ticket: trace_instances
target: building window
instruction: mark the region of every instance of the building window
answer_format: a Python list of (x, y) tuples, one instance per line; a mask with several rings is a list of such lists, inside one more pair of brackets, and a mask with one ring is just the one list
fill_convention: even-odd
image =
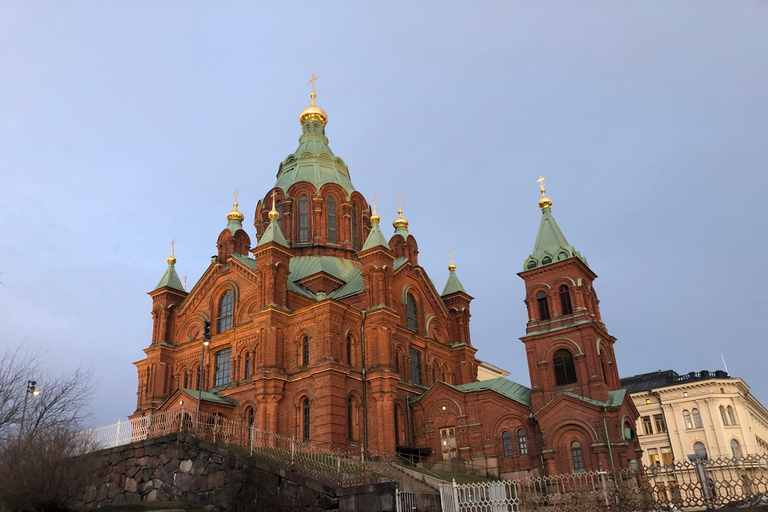
[(654, 421), (657, 433), (666, 433), (667, 431), (666, 424), (664, 419), (663, 414), (656, 414), (658, 415), (654, 415)]
[(561, 304), (562, 314), (565, 315), (570, 314), (573, 312), (570, 293), (567, 285), (561, 285), (559, 288), (559, 292)]
[(727, 416), (726, 415), (725, 408), (722, 406), (720, 406), (719, 409), (721, 417), (722, 422), (724, 426), (727, 426), (728, 424)]
[(348, 432), (348, 437), (350, 441), (355, 441), (354, 428), (354, 423), (353, 421), (354, 417), (354, 413), (353, 409), (354, 405), (353, 403), (352, 396), (347, 397), (347, 410)]
[(691, 429), (693, 428), (693, 424), (690, 413), (688, 410), (684, 410), (683, 412), (685, 427), (687, 429)]
[(310, 403), (308, 398), (305, 398), (302, 403), (302, 435), (304, 439), (310, 439)]
[(739, 442), (735, 439), (734, 439), (730, 441), (730, 445), (732, 452), (732, 456), (735, 457), (741, 457), (743, 456), (741, 450)]
[(353, 205), (351, 211), (351, 224), (352, 238), (353, 250), (357, 251), (359, 246), (358, 230), (358, 226), (357, 211), (356, 206)]
[(186, 372), (184, 372), (183, 377), (183, 384), (182, 388), (188, 388), (188, 373)]
[(652, 424), (650, 416), (643, 416), (642, 419), (644, 433), (647, 435), (652, 435), (653, 431)]
[(660, 466), (661, 464), (660, 459), (658, 453), (658, 449), (649, 449), (648, 452), (651, 465)]
[(411, 380), (415, 385), (421, 385), (422, 381), (421, 376), (421, 369), (420, 352), (414, 349), (410, 349), (410, 358)]
[(697, 457), (698, 457), (703, 460), (707, 459), (707, 453), (706, 448), (704, 444), (700, 442), (698, 442), (694, 444), (694, 451)]
[(305, 243), (309, 241), (308, 224), (308, 199), (306, 195), (301, 195), (299, 198), (299, 243)]
[(510, 433), (507, 431), (502, 432), (502, 440), (504, 455), (504, 457), (510, 457), (513, 455), (511, 437)]
[(538, 304), (540, 320), (546, 320), (550, 318), (550, 314), (549, 309), (547, 297), (545, 291), (539, 291), (536, 295), (536, 299)]
[(728, 418), (730, 426), (731, 425), (735, 425), (737, 424), (733, 409), (731, 406), (728, 406), (727, 409)]
[(582, 451), (580, 445), (577, 441), (571, 442), (571, 448), (573, 467), (574, 472), (580, 472), (584, 471), (584, 464), (583, 460)]
[(302, 355), (302, 366), (307, 367), (309, 364), (309, 341), (308, 336), (303, 336), (301, 345)]
[(231, 328), (232, 328), (233, 318), (234, 292), (230, 289), (223, 293), (219, 300), (218, 306), (217, 329), (217, 333), (221, 333)]
[(407, 328), (418, 333), (419, 327), (418, 308), (415, 300), (412, 294), (409, 291), (406, 295), (407, 323)]
[(244, 358), (244, 363), (243, 378), (245, 379), (249, 379), (251, 375), (251, 360), (250, 353), (246, 351)]
[(249, 427), (253, 427), (255, 420), (255, 412), (253, 408), (249, 408), (247, 414), (247, 420)]
[(672, 453), (671, 448), (667, 447), (662, 447), (661, 449), (662, 463), (665, 465), (672, 465), (674, 461)]
[(327, 213), (328, 235), (328, 242), (333, 244), (337, 243), (336, 205), (334, 197), (330, 196), (327, 199)]
[(401, 373), (400, 361), (400, 357), (399, 352), (396, 348), (395, 353), (394, 360), (395, 370), (397, 373)]
[(692, 414), (695, 428), (702, 428), (703, 426), (699, 411), (696, 407), (692, 410)]
[(574, 360), (571, 352), (566, 349), (560, 349), (554, 354), (553, 363), (556, 380), (556, 385), (560, 386), (569, 384), (576, 383), (577, 379), (575, 369)]
[(349, 334), (346, 339), (346, 350), (347, 362), (351, 367), (352, 363), (352, 338)]
[(215, 379), (215, 385), (216, 387), (230, 383), (231, 367), (231, 348), (227, 348), (216, 353), (215, 360), (215, 367), (214, 371)]
[(521, 428), (517, 433), (518, 440), (519, 450), (520, 455), (528, 455), (528, 450), (526, 434), (525, 430)]

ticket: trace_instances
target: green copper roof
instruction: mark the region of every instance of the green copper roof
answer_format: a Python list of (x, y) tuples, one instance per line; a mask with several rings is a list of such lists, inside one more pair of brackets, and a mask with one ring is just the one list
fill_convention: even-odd
[(175, 270), (175, 266), (173, 263), (169, 263), (168, 267), (160, 281), (155, 288), (155, 290), (166, 286), (172, 288), (182, 291), (185, 291), (180, 279), (178, 275)]
[(324, 128), (321, 122), (316, 120), (307, 120), (302, 127), (303, 133), (299, 140), (299, 145), (295, 152), (287, 157), (280, 165), (275, 186), (286, 192), (295, 183), (305, 181), (313, 184), (318, 191), (325, 183), (336, 183), (343, 187), (349, 195), (356, 190), (351, 181), (348, 168), (342, 159), (334, 155), (328, 144), (328, 140), (324, 133)]
[(550, 206), (542, 209), (542, 219), (533, 252), (524, 263), (524, 270), (529, 270), (573, 257), (577, 257), (586, 265), (588, 265), (587, 260), (569, 244), (552, 215)]
[(203, 390), (201, 394), (198, 390), (194, 390), (186, 388), (179, 388), (184, 392), (197, 399), (199, 393), (202, 400), (210, 402), (230, 405), (234, 405), (237, 403), (233, 400), (219, 395), (211, 392), (205, 391)]
[(517, 402), (530, 407), (531, 403), (530, 399), (531, 389), (503, 377), (493, 379), (474, 382), (453, 387), (463, 392), (469, 392), (487, 390), (492, 390)]
[(447, 281), (444, 289), (441, 296), (446, 296), (453, 293), (460, 292), (466, 293), (456, 274), (455, 270), (451, 270)]
[(289, 247), (285, 239), (281, 229), (276, 219), (272, 218), (270, 222), (261, 238), (258, 243), (257, 247), (261, 246), (270, 242), (274, 242), (282, 246)]
[(365, 283), (362, 273), (362, 266), (359, 261), (328, 256), (293, 256), (290, 261), (289, 267), (290, 271), (288, 283), (288, 289), (312, 299), (319, 299), (315, 293), (296, 283), (302, 279), (320, 272), (325, 272), (341, 280), (346, 283), (324, 296), (328, 298), (339, 299), (357, 294), (365, 290)]
[(400, 235), (405, 239), (407, 240), (408, 236), (411, 236), (406, 226), (398, 226), (395, 230), (394, 234), (396, 235)]
[(241, 221), (237, 219), (232, 219), (228, 221), (227, 227), (230, 231), (233, 236), (238, 230), (239, 230), (243, 229)]
[(389, 245), (379, 227), (379, 223), (377, 222), (372, 223), (372, 227), (371, 231), (368, 236), (362, 249), (362, 251), (373, 248), (373, 247), (380, 246), (390, 249)]

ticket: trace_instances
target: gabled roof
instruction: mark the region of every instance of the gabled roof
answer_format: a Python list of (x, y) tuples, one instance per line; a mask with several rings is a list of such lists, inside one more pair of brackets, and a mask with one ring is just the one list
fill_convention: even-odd
[(161, 279), (157, 285), (154, 289), (155, 290), (166, 286), (172, 288), (182, 291), (185, 291), (181, 281), (178, 275), (175, 270), (175, 266), (173, 263), (169, 263), (168, 267)]
[(357, 294), (365, 290), (365, 283), (360, 262), (353, 260), (328, 256), (293, 256), (290, 261), (289, 266), (290, 272), (288, 280), (288, 289), (312, 299), (317, 299), (316, 294), (300, 286), (298, 282), (307, 277), (320, 272), (324, 272), (341, 280), (345, 283), (337, 289), (324, 296), (329, 298), (339, 299)]
[(542, 217), (537, 237), (533, 251), (529, 258), (525, 261), (523, 270), (529, 270), (573, 257), (578, 257), (584, 264), (588, 266), (587, 260), (569, 244), (552, 215), (550, 206), (542, 208)]
[(222, 404), (229, 405), (235, 405), (238, 403), (234, 400), (211, 392), (205, 391), (201, 393), (197, 390), (194, 390), (186, 388), (179, 388), (179, 390), (184, 392), (188, 394), (193, 398), (197, 399), (199, 392), (202, 400), (203, 401)]
[(378, 222), (372, 222), (372, 227), (363, 247), (362, 246), (361, 252), (378, 246), (384, 247), (388, 250), (391, 250), (389, 245), (386, 239), (380, 229)]
[(479, 381), (456, 386), (450, 386), (465, 393), (487, 390), (491, 390), (524, 405), (531, 407), (531, 402), (530, 397), (531, 393), (531, 389), (527, 387), (505, 378), (497, 378), (489, 380)]
[(258, 247), (262, 246), (270, 242), (274, 242), (285, 247), (289, 247), (285, 239), (281, 229), (276, 219), (272, 218), (264, 233), (256, 246)]
[(459, 280), (456, 274), (456, 270), (451, 270), (447, 281), (444, 289), (441, 296), (446, 296), (458, 292), (462, 292), (466, 294), (466, 292)]

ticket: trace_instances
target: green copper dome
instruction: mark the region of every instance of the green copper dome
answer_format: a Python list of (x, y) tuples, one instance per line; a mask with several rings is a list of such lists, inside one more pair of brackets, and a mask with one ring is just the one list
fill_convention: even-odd
[(560, 261), (574, 257), (578, 257), (584, 264), (588, 266), (586, 258), (581, 255), (573, 246), (569, 244), (552, 215), (550, 206), (545, 204), (542, 208), (542, 218), (538, 234), (532, 254), (525, 260), (523, 270), (530, 270)]

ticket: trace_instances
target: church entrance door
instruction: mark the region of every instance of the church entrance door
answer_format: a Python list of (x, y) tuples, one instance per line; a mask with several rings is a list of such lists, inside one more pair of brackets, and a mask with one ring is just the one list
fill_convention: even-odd
[(444, 461), (449, 461), (457, 457), (457, 449), (455, 433), (455, 427), (448, 427), (440, 430), (442, 455)]

